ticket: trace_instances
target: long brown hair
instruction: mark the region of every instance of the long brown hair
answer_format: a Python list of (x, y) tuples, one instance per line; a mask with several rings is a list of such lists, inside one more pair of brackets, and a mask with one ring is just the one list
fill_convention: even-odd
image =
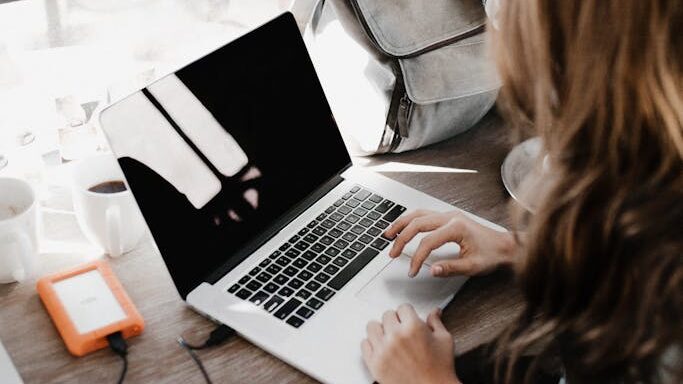
[(524, 381), (530, 381), (537, 362), (553, 354), (560, 357), (570, 382), (659, 382), (666, 352), (678, 351), (678, 362), (670, 373), (683, 381), (683, 154), (683, 0), (501, 0), (500, 30), (493, 33), (495, 52), (503, 84), (501, 107), (513, 120), (531, 127), (543, 140), (551, 167), (535, 213), (528, 217), (522, 248), (525, 256), (517, 275), (527, 304), (518, 321), (499, 339), (497, 364), (500, 381), (513, 382), (520, 357), (540, 345), (540, 352)]

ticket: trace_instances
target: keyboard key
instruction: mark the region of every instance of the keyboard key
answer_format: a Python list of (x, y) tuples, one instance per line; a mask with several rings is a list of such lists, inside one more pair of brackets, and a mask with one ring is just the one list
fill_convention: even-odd
[(306, 284), (305, 288), (312, 292), (314, 292), (318, 290), (321, 286), (321, 284), (315, 281), (310, 281), (310, 282)]
[(297, 242), (298, 240), (299, 242), (300, 237), (297, 235), (292, 236), (289, 240), (289, 243), (293, 244)]
[(298, 278), (303, 280), (306, 281), (310, 280), (313, 276), (314, 275), (310, 272), (305, 270), (303, 271), (301, 271), (297, 276)]
[(334, 213), (330, 215), (330, 219), (336, 222), (337, 222), (341, 221), (344, 217), (344, 215), (334, 212), (336, 213)]
[(315, 262), (311, 262), (306, 268), (308, 270), (314, 273), (317, 272), (322, 269), (322, 266), (319, 264)]
[(306, 319), (310, 318), (314, 313), (315, 312), (310, 309), (302, 306), (297, 310), (296, 314)]
[(244, 276), (237, 282), (242, 285), (243, 285), (247, 283), (250, 279), (249, 276)]
[(350, 247), (351, 248), (354, 250), (358, 251), (362, 251), (365, 247), (366, 246), (362, 243), (357, 241), (358, 242), (354, 242)]
[(379, 203), (384, 199), (381, 196), (374, 194), (370, 197), (370, 199), (369, 200), (375, 203)]
[(334, 296), (335, 292), (327, 287), (324, 287), (314, 295), (317, 297), (325, 301), (327, 301)]
[(337, 238), (342, 235), (343, 231), (338, 228), (333, 228), (335, 229), (330, 230), (328, 234), (332, 237), (335, 238)]
[(318, 225), (318, 221), (314, 220), (312, 221), (306, 226), (310, 229), (316, 227)]
[(306, 251), (302, 256), (303, 259), (310, 261), (314, 259), (317, 255), (315, 252), (310, 251)]
[(241, 299), (245, 300), (249, 297), (251, 296), (252, 292), (248, 290), (243, 288), (236, 293), (236, 296), (240, 298)]
[(293, 248), (285, 252), (285, 256), (287, 256), (291, 258), (295, 258), (301, 254), (301, 251)]
[(309, 229), (305, 227), (306, 228), (302, 228), (298, 233), (299, 236), (303, 236), (307, 234), (309, 231)]
[(274, 265), (270, 265), (266, 270), (267, 272), (272, 274), (274, 275), (278, 273), (282, 270), (282, 267), (272, 264)]
[(300, 298), (303, 300), (305, 300), (309, 298), (312, 294), (311, 292), (305, 289), (301, 289), (296, 293), (295, 297)]
[(351, 193), (355, 193), (359, 191), (360, 189), (360, 187), (358, 186), (354, 186), (350, 191)]
[(332, 263), (337, 266), (342, 267), (348, 263), (348, 261), (346, 258), (342, 257), (337, 257), (339, 258), (335, 258)]
[(304, 241), (299, 241), (301, 242), (296, 243), (294, 247), (299, 250), (302, 251), (306, 250), (310, 245), (310, 244)]
[(290, 318), (286, 320), (286, 323), (294, 327), (295, 328), (299, 328), (304, 322), (305, 321), (296, 316), (291, 316)]
[(319, 226), (312, 230), (312, 232), (316, 235), (319, 236), (321, 236), (325, 234), (327, 230), (321, 226)]
[(335, 208), (336, 207), (338, 207), (344, 204), (344, 200), (342, 199), (340, 199), (338, 200), (334, 203)]
[(334, 238), (333, 238), (329, 236), (324, 236), (320, 239), (320, 243), (321, 243), (327, 246), (328, 245), (332, 244), (334, 242)]
[(301, 303), (302, 302), (297, 299), (293, 298), (289, 300), (276, 312), (275, 311), (275, 316), (280, 319), (283, 320), (293, 312)]
[(311, 248), (311, 250), (317, 253), (320, 253), (324, 251), (325, 247), (325, 246), (320, 243), (315, 243)]
[(227, 291), (230, 293), (234, 293), (239, 289), (239, 285), (237, 284), (235, 284), (231, 286)]
[(363, 243), (367, 244), (371, 242), (372, 242), (373, 238), (372, 237), (365, 234), (364, 234), (360, 236), (359, 241), (363, 242)]
[(263, 303), (267, 300), (270, 295), (264, 291), (260, 291), (253, 295), (249, 300), (253, 303), (257, 305), (259, 305)]
[[(316, 257), (316, 261), (322, 265), (325, 265), (331, 261), (331, 258), (325, 255), (320, 255), (317, 259)], [(334, 248), (329, 248), (332, 249)]]
[(316, 220), (319, 221), (323, 221), (327, 216), (327, 214), (323, 213), (320, 214), (320, 215), (316, 217)]
[(259, 266), (262, 267), (266, 267), (271, 263), (271, 259), (265, 259), (259, 263)]
[(406, 208), (400, 205), (397, 205), (389, 211), (386, 215), (384, 215), (383, 219), (389, 222), (393, 222), (395, 220), (405, 212)]
[(331, 257), (334, 257), (340, 253), (341, 252), (337, 249), (333, 247), (329, 247), (325, 252), (325, 254)]
[(295, 260), (294, 261), (292, 264), (294, 267), (301, 269), (305, 267), (308, 264), (306, 260), (302, 258), (299, 258)]
[(311, 298), (311, 299), (307, 301), (306, 305), (316, 310), (320, 309), (322, 307), (324, 303), (321, 301), (315, 298)]
[(283, 252), (287, 250), (291, 245), (292, 244), (286, 243), (282, 245), (279, 248), (280, 251)]
[(338, 212), (343, 215), (345, 215), (351, 212), (351, 208), (350, 208), (346, 206), (342, 206), (338, 208), (337, 212)]
[(299, 271), (299, 270), (291, 266), (288, 267), (282, 272), (286, 275), (290, 277), (292, 277), (296, 275)]
[(251, 289), (249, 290), (255, 291), (261, 288), (262, 285), (263, 284), (253, 280), (246, 285), (246, 288)]
[(358, 236), (352, 233), (348, 232), (342, 236), (342, 240), (343, 239), (349, 242), (350, 242), (354, 241), (357, 237)]
[(255, 278), (259, 281), (264, 283), (268, 281), (273, 276), (265, 272), (262, 272)]
[(354, 214), (360, 217), (364, 216), (369, 212), (365, 209), (360, 207), (354, 210)]
[(366, 201), (361, 204), (361, 207), (367, 210), (371, 210), (375, 208), (376, 204), (370, 201)]
[(354, 233), (358, 235), (363, 234), (361, 233), (365, 232), (365, 228), (359, 225), (356, 225), (350, 230)]
[(338, 240), (334, 243), (334, 247), (335, 247), (341, 250), (342, 249), (346, 248), (349, 244), (349, 242), (341, 239), (339, 240)]
[(352, 214), (346, 217), (346, 221), (352, 224), (353, 224), (359, 221), (360, 219), (361, 218), (355, 215), (356, 214)]
[(264, 306), (264, 308), (267, 312), (271, 312), (280, 306), (284, 301), (284, 299), (278, 296), (274, 296), (269, 300), (268, 300)]
[(381, 238), (376, 238), (371, 244), (371, 246), (378, 249), (379, 250), (383, 250), (389, 243), (389, 242)]
[(289, 279), (289, 278), (281, 274), (279, 275), (277, 275), (273, 280), (273, 282), (279, 285), (284, 285)]
[(320, 273), (314, 277), (315, 280), (321, 283), (324, 283), (328, 281), (331, 277), (331, 276), (323, 272)]
[(254, 276), (258, 274), (261, 270), (261, 268), (257, 267), (256, 267), (252, 269), (249, 273), (250, 276)]
[(381, 220), (377, 222), (376, 221), (375, 226), (381, 229), (386, 229), (389, 225), (390, 224), (383, 220)]
[(371, 236), (375, 237), (381, 234), (382, 232), (379, 228), (373, 227), (372, 227), (368, 229), (366, 233)]
[(333, 265), (328, 265), (322, 270), (326, 273), (332, 275), (336, 274), (339, 270), (339, 268)]
[(296, 278), (293, 278), (288, 284), (288, 286), (294, 289), (297, 289), (304, 285), (303, 281), (300, 280)]
[(349, 281), (376, 256), (380, 253), (376, 250), (368, 247), (355, 258), (328, 283), (328, 286), (336, 290), (340, 290)]
[(348, 259), (350, 259), (354, 258), (357, 254), (358, 253), (350, 249), (348, 249), (341, 253), (342, 256)]
[(335, 211), (335, 209), (334, 205), (329, 207), (325, 210), (325, 213), (330, 214)]
[(291, 262), (291, 259), (287, 257), (283, 256), (282, 256), (276, 260), (276, 263), (281, 266), (283, 266), (283, 267), (287, 265)]
[(309, 243), (315, 243), (318, 239), (319, 237), (313, 234), (309, 234), (305, 236), (303, 240), (304, 240)]
[(381, 216), (381, 214), (375, 211), (372, 211), (367, 214), (367, 217), (373, 220), (376, 220), (380, 218)]
[(362, 190), (357, 193), (354, 196), (355, 199), (362, 201), (366, 199), (371, 196), (371, 192), (370, 192), (366, 190)]
[(320, 224), (325, 228), (330, 229), (335, 226), (335, 222), (331, 220), (327, 219)]
[(346, 205), (352, 208), (355, 208), (359, 206), (360, 204), (359, 200), (351, 199), (346, 202)]
[(343, 196), (342, 195), (342, 199), (347, 200), (353, 196), (353, 194), (349, 192), (347, 193)]
[(281, 251), (277, 250), (273, 252), (269, 257), (270, 259), (274, 259), (281, 255)]
[(271, 293), (275, 293), (279, 288), (280, 287), (276, 284), (271, 282), (271, 283), (266, 284), (266, 285), (264, 288), (265, 291)]
[(294, 294), (294, 290), (292, 288), (288, 287), (282, 287), (278, 292), (279, 295), (286, 297), (288, 297)]
[(380, 213), (386, 213), (394, 204), (393, 202), (388, 200), (384, 200), (383, 202), (378, 205), (374, 210)]
[(367, 218), (364, 218), (359, 221), (359, 224), (366, 228), (371, 226), (373, 223), (373, 221)]

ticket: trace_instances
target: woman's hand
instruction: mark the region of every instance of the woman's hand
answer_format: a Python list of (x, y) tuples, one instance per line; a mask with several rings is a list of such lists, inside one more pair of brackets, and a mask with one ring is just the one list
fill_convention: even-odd
[(513, 263), (516, 255), (516, 242), (510, 233), (496, 231), (475, 222), (459, 212), (438, 213), (430, 211), (418, 210), (405, 215), (397, 220), (385, 233), (386, 238), (395, 238), (393, 246), (390, 252), (390, 257), (394, 258), (399, 256), (407, 243), (413, 239), (420, 232), (432, 232), (423, 238), (411, 260), (409, 276), (415, 276), (423, 263), (432, 251), (449, 242), (456, 242), (460, 247), (459, 257), (434, 263), (431, 267), (431, 275), (444, 277), (457, 274), (468, 275), (475, 275), (487, 273), (502, 265)]
[(454, 346), (452, 336), (446, 329), (440, 319), (440, 311), (436, 310), (429, 315), (426, 322), (420, 319), (411, 305), (403, 304), (395, 311), (388, 311), (383, 315), (382, 322), (373, 321), (367, 324), (367, 337), (361, 344), (363, 358), (373, 377), (380, 383), (459, 383), (454, 370)]

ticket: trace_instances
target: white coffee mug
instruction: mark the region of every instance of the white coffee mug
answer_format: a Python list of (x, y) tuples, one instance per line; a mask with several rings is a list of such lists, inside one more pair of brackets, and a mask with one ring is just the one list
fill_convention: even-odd
[(33, 274), (37, 266), (38, 256), (38, 215), (37, 202), (34, 191), (27, 182), (19, 179), (2, 177), (0, 181), (0, 283), (20, 282)]
[(140, 241), (146, 232), (146, 225), (140, 213), (132, 194), (126, 184), (126, 190), (112, 193), (91, 192), (91, 188), (103, 183), (115, 181), (125, 182), (125, 178), (115, 158), (110, 155), (99, 155), (83, 159), (75, 163), (73, 167), (73, 194), (74, 208), (80, 228), (88, 239), (93, 243), (98, 245), (108, 254), (112, 257), (117, 257), (133, 249)]

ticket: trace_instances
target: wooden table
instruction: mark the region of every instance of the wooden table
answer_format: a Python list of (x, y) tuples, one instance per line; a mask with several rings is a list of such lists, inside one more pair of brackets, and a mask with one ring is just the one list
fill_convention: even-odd
[[(215, 325), (188, 308), (177, 294), (160, 256), (148, 239), (136, 250), (118, 259), (110, 261), (117, 275), (146, 320), (146, 332), (130, 341), (128, 383), (203, 383), (203, 379), (195, 364), (175, 341), (181, 334), (192, 340), (203, 340)], [(490, 113), (475, 129), (448, 141), (410, 153), (372, 158), (367, 165), (372, 166), (392, 162), (474, 170), (469, 173), (435, 172), (431, 173), (387, 172), (387, 176), (504, 226), (510, 226), (507, 204), (509, 198), (500, 179), (500, 166), (509, 148), (507, 127), (495, 113)], [(119, 358), (106, 349), (82, 358), (75, 358), (68, 353), (36, 294), (34, 281), (0, 286), (0, 337), (26, 383), (60, 382), (79, 383), (115, 383), (121, 368)], [(513, 288), (509, 274), (498, 273), (484, 277), (470, 279), (444, 312), (445, 323), (455, 337), (458, 354), (466, 351), (492, 338), (521, 308), (521, 299)], [(225, 344), (199, 353), (214, 383), (287, 383), (313, 382), (310, 378), (239, 337), (235, 337)], [(44, 220), (46, 234), (63, 238), (77, 238), (80, 234), (74, 220), (46, 214)], [(76, 262), (77, 258), (48, 256), (44, 260), (43, 272), (50, 272)]]

